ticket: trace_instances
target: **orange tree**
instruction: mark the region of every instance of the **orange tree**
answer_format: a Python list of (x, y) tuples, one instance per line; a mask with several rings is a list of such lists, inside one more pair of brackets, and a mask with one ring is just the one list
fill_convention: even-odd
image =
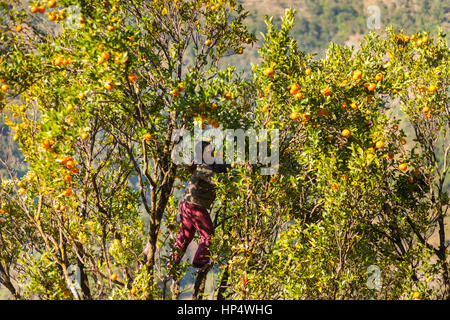
[[(16, 297), (67, 298), (154, 298), (166, 296), (157, 281), (163, 277), (163, 247), (176, 230), (176, 200), (173, 196), (175, 176), (183, 181), (187, 176), (170, 161), (172, 131), (179, 128), (191, 129), (192, 119), (216, 127), (222, 122), (225, 128), (280, 129), (280, 168), (275, 176), (262, 176), (259, 165), (238, 166), (234, 178), (219, 183), (219, 201), (213, 212), (216, 229), (212, 257), (221, 268), (216, 298), (400, 298), (449, 297), (449, 282), (444, 219), (448, 202), (445, 186), (448, 169), (448, 49), (441, 35), (437, 40), (420, 33), (409, 36), (388, 30), (386, 36), (368, 35), (358, 50), (331, 44), (326, 57), (320, 61), (300, 51), (289, 33), (294, 24), (293, 11), (288, 11), (279, 31), (269, 22), (260, 53), (262, 62), (254, 67), (253, 81), (241, 81), (230, 67), (220, 71), (218, 62), (222, 56), (241, 52), (245, 44), (254, 42), (241, 22), (246, 14), (232, 2), (176, 1), (59, 1), (55, 4), (32, 3), (23, 10), (12, 2), (2, 3), (0, 63), (3, 114), (30, 167), (25, 177), (1, 180), (1, 281)], [(382, 282), (367, 283), (375, 276), (366, 273), (378, 266)], [(398, 106), (405, 115), (401, 121), (395, 118), (390, 109)], [(73, 274), (80, 280), (74, 285)], [(144, 222), (139, 212), (146, 212)], [(145, 257), (140, 256), (146, 244)]]
[[(408, 35), (388, 29), (385, 35), (368, 34), (358, 49), (330, 44), (325, 58), (318, 60), (298, 50), (297, 43), (288, 33), (294, 25), (293, 11), (288, 11), (278, 31), (269, 18), (266, 22), (268, 29), (260, 53), (263, 61), (254, 67), (254, 79), (259, 95), (255, 108), (255, 128), (274, 128), (280, 130), (280, 168), (276, 176), (261, 176), (259, 167), (248, 165), (237, 169), (237, 177), (220, 184), (221, 201), (218, 213), (215, 257), (221, 268), (217, 298), (267, 299), (278, 298), (298, 299), (435, 298), (450, 298), (449, 270), (444, 219), (448, 211), (449, 125), (448, 85), (449, 51), (443, 34), (434, 39), (424, 33)], [(397, 120), (396, 113), (401, 112), (405, 115)]]
[(0, 69), (2, 109), (5, 121), (14, 131), (14, 136), (29, 167), (27, 174), (18, 180), (13, 175), (2, 177), (1, 200), (1, 259), (2, 283), (17, 297), (38, 297), (47, 299), (140, 298), (157, 298), (162, 296), (158, 282), (163, 278), (159, 256), (158, 237), (165, 219), (164, 212), (172, 194), (176, 175), (184, 175), (171, 160), (173, 130), (186, 127), (195, 119), (217, 127), (220, 120), (237, 124), (246, 120), (241, 117), (248, 102), (237, 104), (247, 86), (235, 76), (232, 67), (220, 68), (219, 62), (224, 56), (242, 53), (244, 47), (255, 40), (242, 23), (247, 14), (235, 1), (167, 1), (163, 0), (95, 1), (58, 0), (46, 2), (0, 1)]

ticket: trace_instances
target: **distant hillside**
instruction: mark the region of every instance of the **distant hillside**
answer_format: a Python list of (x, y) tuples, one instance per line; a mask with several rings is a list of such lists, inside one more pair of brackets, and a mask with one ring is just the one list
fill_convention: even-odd
[[(371, 30), (367, 27), (367, 22), (372, 13), (368, 10), (370, 6), (378, 6), (380, 14), (380, 32), (390, 25), (409, 34), (419, 31), (427, 31), (437, 35), (439, 25), (445, 33), (450, 31), (450, 2), (439, 0), (343, 0), (339, 1), (333, 0), (238, 0), (251, 15), (247, 21), (251, 31), (261, 38), (260, 33), (265, 31), (264, 15), (273, 16), (276, 23), (280, 23), (286, 8), (293, 7), (296, 11), (296, 24), (293, 33), (303, 51), (318, 53), (321, 57), (330, 42), (342, 44), (355, 45)], [(240, 70), (250, 71), (249, 62), (256, 62), (257, 51), (253, 48), (246, 51), (243, 56), (228, 58), (227, 62), (236, 64)]]

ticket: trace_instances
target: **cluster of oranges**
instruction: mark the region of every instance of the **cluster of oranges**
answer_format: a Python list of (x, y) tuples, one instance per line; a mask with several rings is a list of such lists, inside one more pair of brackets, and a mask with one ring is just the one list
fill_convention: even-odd
[[(58, 12), (54, 11), (48, 13), (48, 19), (51, 21), (57, 21), (64, 20), (66, 17), (65, 11), (63, 10), (62, 10)], [(45, 13), (46, 9), (45, 5), (44, 4), (41, 4), (37, 5), (32, 5), (30, 8), (31, 13), (35, 14), (36, 13)], [(50, 0), (46, 3), (48, 8), (55, 8), (57, 5), (56, 0)]]
[(68, 65), (72, 62), (72, 58), (70, 56), (69, 58), (61, 57), (59, 56), (54, 59), (54, 64), (55, 66)]
[[(198, 109), (200, 114), (199, 118), (202, 124), (202, 129), (206, 129), (206, 123), (208, 123), (214, 128), (218, 128), (220, 125), (219, 121), (215, 119), (206, 116), (204, 113), (208, 111), (207, 108), (207, 104), (204, 102), (200, 102), (198, 105)], [(181, 94), (185, 89), (185, 87), (183, 83), (179, 83), (175, 88), (173, 88), (171, 93), (174, 98), (179, 97)], [(233, 97), (232, 92), (228, 91), (223, 94), (223, 99), (227, 101), (231, 100)], [(212, 111), (216, 110), (218, 106), (215, 102), (210, 105), (210, 110)], [(192, 112), (193, 116), (194, 115), (198, 114), (196, 112)]]
[[(73, 175), (78, 173), (79, 171), (78, 167), (75, 164), (75, 162), (72, 156), (65, 156), (61, 157), (57, 157), (56, 162), (64, 166), (69, 171), (63, 177), (63, 181), (67, 183), (67, 184), (71, 183), (73, 179)], [(71, 186), (67, 186), (63, 191), (62, 195), (66, 197), (72, 196), (73, 192)]]
[(172, 90), (172, 94), (175, 98), (176, 97), (180, 96), (181, 92), (184, 91), (185, 87), (183, 83), (179, 83), (177, 87)]
[(403, 45), (408, 43), (411, 42), (418, 46), (420, 46), (428, 43), (428, 39), (429, 40), (427, 35), (422, 35), (422, 36), (414, 34), (411, 36), (409, 36), (405, 34), (396, 34), (395, 36), (395, 40), (396, 40), (398, 44), (403, 44)]

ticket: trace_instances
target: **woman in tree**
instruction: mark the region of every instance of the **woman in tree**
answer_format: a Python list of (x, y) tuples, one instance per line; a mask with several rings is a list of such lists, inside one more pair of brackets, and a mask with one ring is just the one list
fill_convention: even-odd
[(214, 228), (209, 211), (215, 199), (216, 193), (213, 178), (214, 174), (219, 173), (225, 173), (230, 166), (226, 164), (215, 164), (214, 148), (209, 142), (204, 141), (197, 143), (195, 148), (195, 152), (202, 155), (202, 164), (197, 164), (193, 163), (186, 168), (192, 175), (189, 183), (185, 189), (185, 193), (180, 202), (179, 210), (181, 226), (175, 243), (170, 262), (174, 265), (178, 265), (188, 246), (198, 230), (201, 240), (193, 260), (193, 265), (199, 272), (207, 269), (210, 265), (210, 253), (209, 248), (210, 244), (210, 240), (214, 233)]

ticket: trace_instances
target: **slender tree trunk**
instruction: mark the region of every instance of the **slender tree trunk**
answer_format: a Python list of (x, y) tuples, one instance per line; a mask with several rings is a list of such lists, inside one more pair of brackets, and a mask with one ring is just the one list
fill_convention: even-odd
[(5, 286), (15, 299), (20, 299), (20, 295), (17, 291), (14, 286), (11, 282), (9, 276), (6, 274), (5, 269), (4, 269), (2, 264), (0, 264), (0, 284), (4, 286)]
[(171, 287), (171, 295), (172, 295), (171, 299), (173, 300), (177, 300), (179, 296), (180, 292), (180, 280), (182, 279), (174, 279), (172, 284)]
[(84, 264), (77, 258), (77, 265), (79, 269), (80, 275), (80, 285), (82, 293), (82, 298), (85, 299), (91, 299), (91, 294), (89, 285), (88, 278), (85, 272)]
[(217, 296), (217, 300), (225, 300), (225, 296), (224, 295), (227, 287), (229, 276), (229, 270), (228, 265), (222, 276), (218, 291)]
[(450, 279), (449, 268), (447, 260), (445, 240), (445, 232), (444, 215), (441, 213), (438, 219), (439, 229), (439, 233), (440, 245), (437, 251), (437, 255), (441, 262), (441, 271), (443, 279), (444, 285), (444, 297), (446, 300), (450, 300)]
[(206, 280), (209, 269), (208, 269), (201, 272), (197, 275), (196, 280), (194, 286), (194, 290), (192, 298), (194, 300), (202, 300), (204, 295)]

